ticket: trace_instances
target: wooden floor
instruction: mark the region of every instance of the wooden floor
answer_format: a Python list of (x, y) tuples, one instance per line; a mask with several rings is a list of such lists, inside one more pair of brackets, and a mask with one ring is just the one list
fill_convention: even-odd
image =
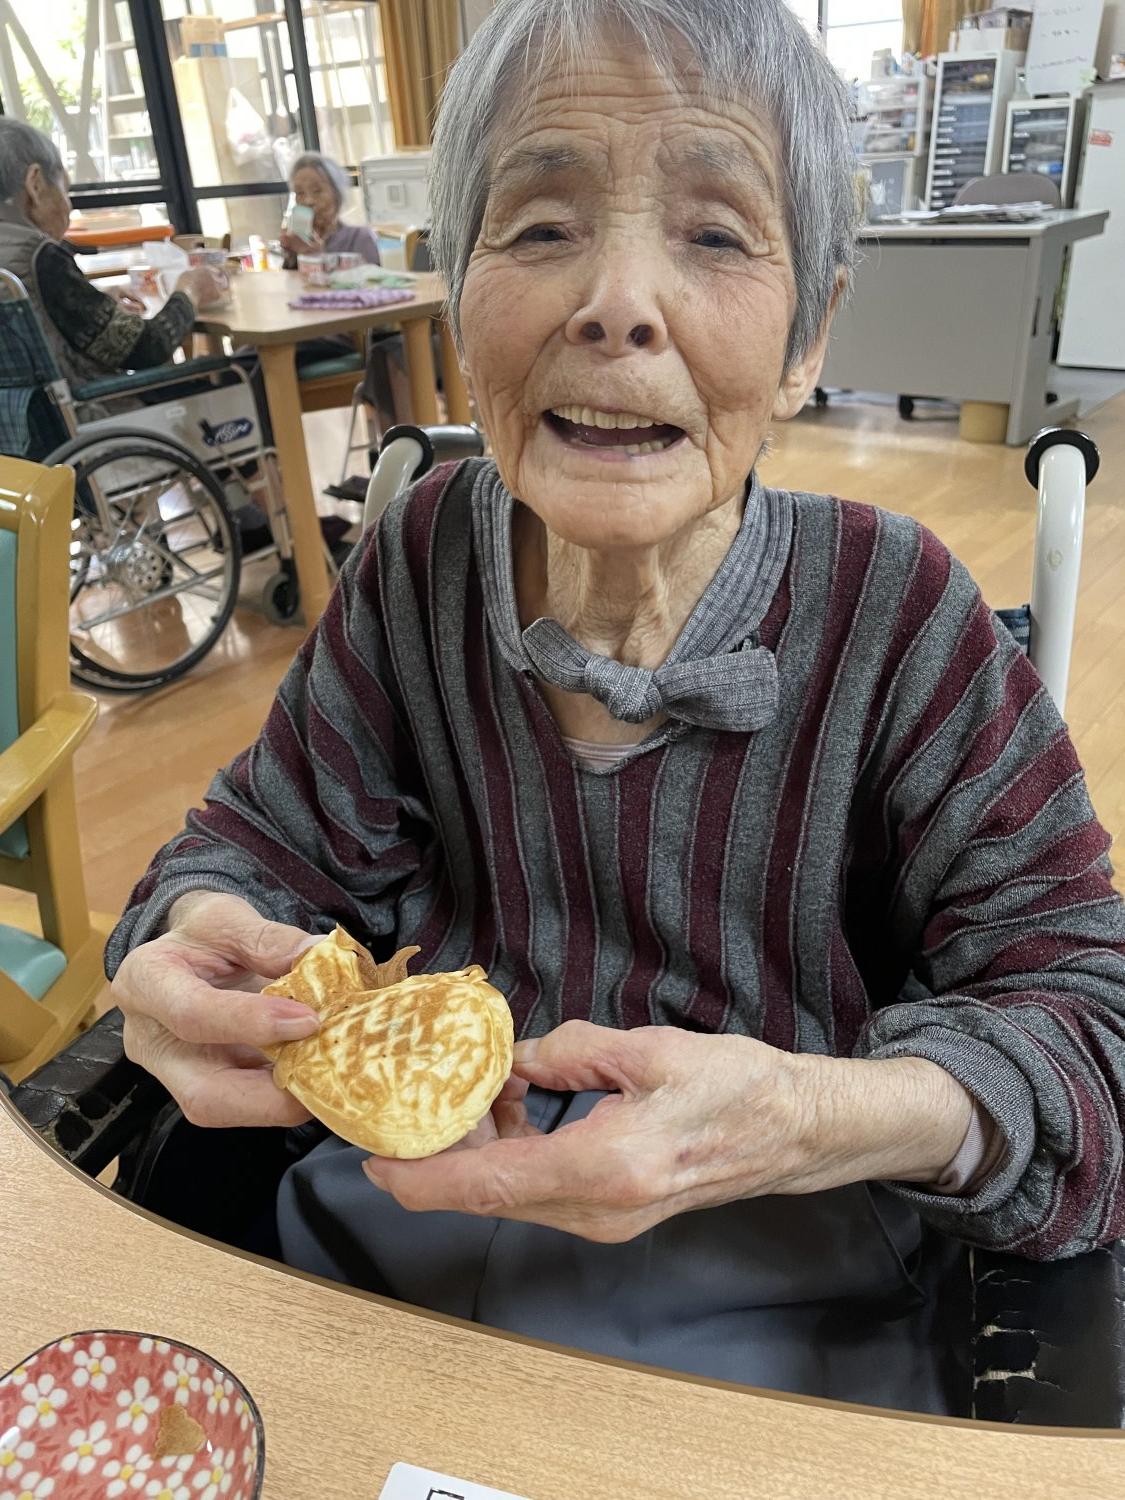
[[(252, 739), (301, 637), (296, 629), (273, 627), (249, 607), (239, 611), (220, 645), (191, 676), (153, 696), (103, 699), (99, 720), (78, 756), (79, 803), (89, 898), (96, 910), (118, 912), (156, 848), (180, 828), (185, 809), (197, 803), (214, 770)], [(911, 514), (931, 528), (971, 569), (992, 605), (1024, 603), (1029, 592), (1035, 497), (1022, 474), (1022, 450), (962, 444), (953, 419), (901, 422), (892, 406), (842, 400), (825, 411), (809, 411), (778, 433), (761, 471), (768, 482), (838, 494)], [(1125, 399), (1122, 395), (1082, 423), (1102, 447), (1102, 472), (1089, 491), (1084, 564), (1068, 710), (1071, 728), (1087, 771), (1099, 817), (1116, 837), (1125, 836)], [(322, 422), (310, 435), (315, 469), (324, 474), (340, 456), (339, 429)]]

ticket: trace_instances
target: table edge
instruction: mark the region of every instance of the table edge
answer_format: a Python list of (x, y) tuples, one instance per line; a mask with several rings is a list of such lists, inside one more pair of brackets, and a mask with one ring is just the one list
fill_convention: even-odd
[(44, 1156), (53, 1169), (61, 1169), (105, 1199), (116, 1209), (135, 1215), (162, 1230), (274, 1272), (286, 1274), (330, 1293), (374, 1304), (381, 1308), (502, 1344), (529, 1347), (569, 1359), (720, 1392), (841, 1414), (959, 1429), (972, 1433), (1085, 1440), (1125, 1440), (1125, 1430), (1027, 1425), (896, 1410), (757, 1387), (704, 1376), (699, 1376), (603, 1355), (483, 1325), (350, 1286), (229, 1245), (168, 1220), (117, 1195), (61, 1157), (16, 1110), (6, 1095), (0, 1090), (0, 1115), (7, 1115)]

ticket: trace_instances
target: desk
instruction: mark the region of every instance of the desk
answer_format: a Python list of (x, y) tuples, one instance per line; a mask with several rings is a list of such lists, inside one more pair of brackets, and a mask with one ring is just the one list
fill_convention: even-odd
[[(287, 304), (304, 289), (298, 272), (245, 272), (232, 277), (230, 305), (198, 312), (195, 328), (215, 338), (229, 337), (236, 347), (248, 344), (258, 349), (281, 472), (306, 625), (313, 627), (327, 603), (329, 585), (303, 435), (299, 389), (295, 364), (295, 345), (305, 340), (390, 325), (402, 325), (414, 418), (420, 426), (435, 423), (438, 415), (430, 337), (431, 319), (440, 316), (446, 294), (443, 281), (433, 273), (414, 278), (415, 300), (379, 308), (299, 311)], [(469, 421), (469, 400), (460, 375), (452, 338), (442, 323), (442, 373), (450, 422)]]
[(1125, 1450), (1119, 1433), (1050, 1432), (892, 1415), (650, 1372), (485, 1331), (303, 1276), (182, 1233), (118, 1200), (49, 1153), (0, 1096), (0, 1180), (5, 1185), (6, 1229), (0, 1240), (0, 1370), (63, 1333), (105, 1327), (157, 1333), (195, 1345), (225, 1364), (254, 1395), (264, 1419), (267, 1461), (264, 1500), (375, 1500), (393, 1462), (406, 1461), (539, 1500), (928, 1500), (1059, 1500), (1118, 1495), (1125, 1480)]
[(1048, 402), (1055, 301), (1069, 244), (1102, 233), (1107, 213), (1060, 210), (1027, 224), (929, 225), (872, 225), (863, 230), (852, 296), (835, 320), (820, 385), (1008, 405), (1007, 443), (1025, 443), (1038, 429), (1075, 414), (1078, 401)]

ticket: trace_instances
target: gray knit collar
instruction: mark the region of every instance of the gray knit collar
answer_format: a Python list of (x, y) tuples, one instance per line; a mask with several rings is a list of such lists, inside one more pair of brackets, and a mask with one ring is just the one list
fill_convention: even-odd
[(615, 719), (638, 724), (663, 711), (674, 720), (720, 729), (755, 730), (772, 720), (777, 706), (777, 672), (772, 653), (760, 645), (757, 632), (783, 576), (789, 555), (793, 521), (791, 496), (762, 486), (755, 473), (749, 477), (743, 522), (726, 555), (661, 667), (651, 670), (629, 666), (589, 652), (556, 621), (542, 618), (523, 630), (519, 622), (512, 553), (512, 519), (515, 503), (492, 462), (479, 467), (472, 493), (475, 545), (486, 609), (499, 650), (510, 666), (574, 692), (588, 692), (604, 704)]

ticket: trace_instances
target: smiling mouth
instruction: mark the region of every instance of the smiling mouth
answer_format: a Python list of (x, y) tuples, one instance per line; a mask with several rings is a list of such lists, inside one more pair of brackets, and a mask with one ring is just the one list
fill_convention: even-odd
[(672, 424), (661, 423), (649, 417), (634, 413), (611, 412), (571, 405), (550, 409), (544, 413), (544, 419), (553, 432), (571, 447), (603, 450), (604, 456), (641, 456), (665, 451), (686, 436), (684, 430)]

